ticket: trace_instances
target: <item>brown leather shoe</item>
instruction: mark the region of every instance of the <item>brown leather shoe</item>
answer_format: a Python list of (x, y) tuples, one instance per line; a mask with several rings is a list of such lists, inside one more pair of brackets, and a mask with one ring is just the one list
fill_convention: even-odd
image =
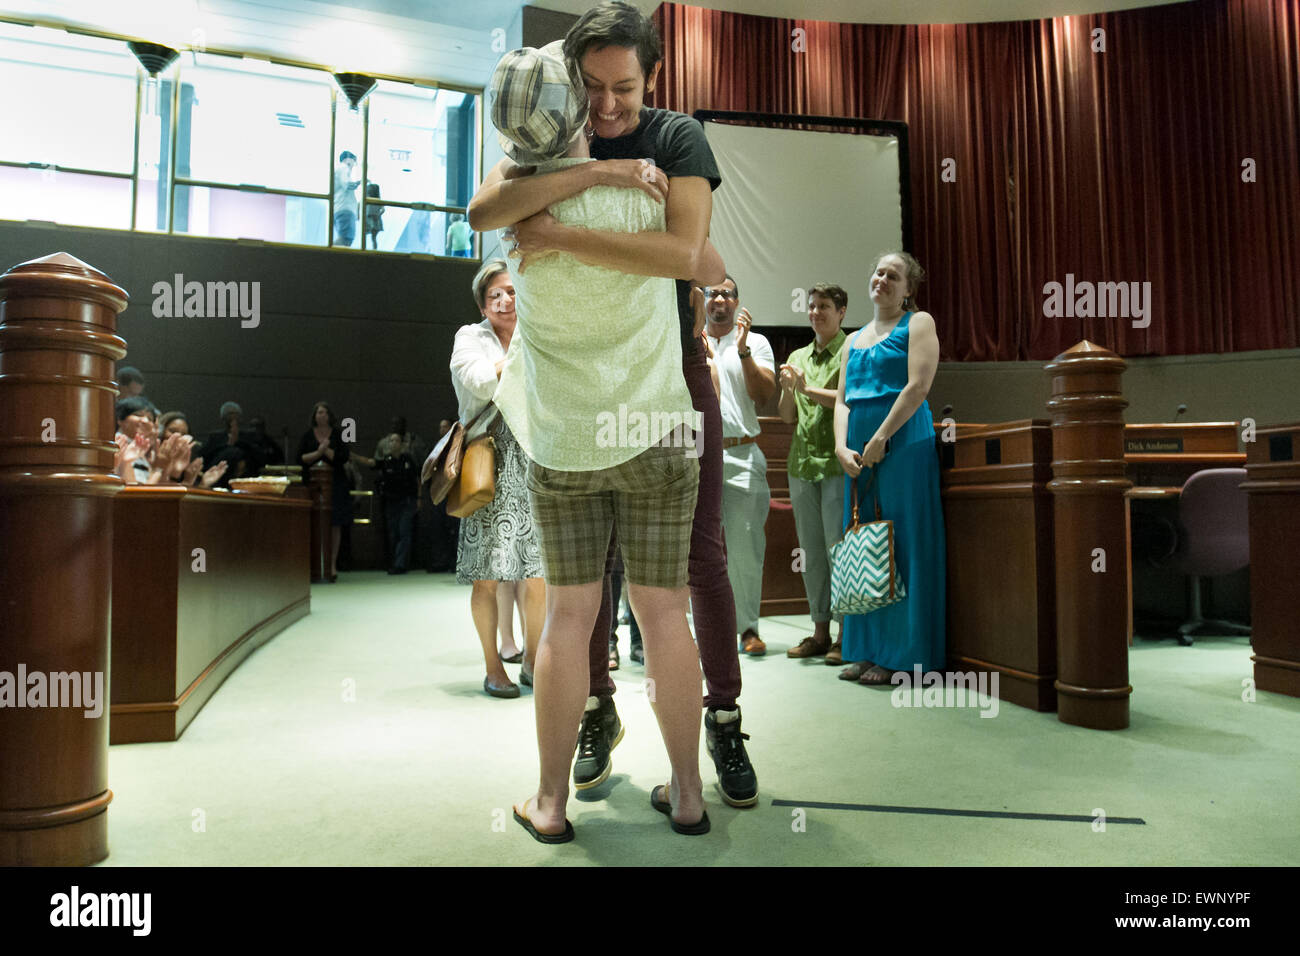
[(831, 647), (827, 653), (824, 662), (825, 664), (833, 666), (843, 664), (842, 653), (842, 643), (838, 639)]
[(747, 632), (743, 639), (742, 646), (743, 652), (752, 656), (763, 656), (766, 651), (766, 646), (759, 636), (751, 632)]
[(808, 658), (826, 655), (830, 648), (829, 640), (824, 643), (819, 642), (812, 636), (807, 636), (799, 644), (787, 650), (787, 656), (791, 658)]

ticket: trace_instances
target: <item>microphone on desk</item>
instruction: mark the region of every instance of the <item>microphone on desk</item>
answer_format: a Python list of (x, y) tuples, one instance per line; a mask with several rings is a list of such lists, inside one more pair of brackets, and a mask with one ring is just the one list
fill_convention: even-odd
[(1173, 420), (1177, 421), (1178, 417), (1183, 414), (1187, 411), (1187, 406), (1185, 403), (1178, 405), (1176, 413)]

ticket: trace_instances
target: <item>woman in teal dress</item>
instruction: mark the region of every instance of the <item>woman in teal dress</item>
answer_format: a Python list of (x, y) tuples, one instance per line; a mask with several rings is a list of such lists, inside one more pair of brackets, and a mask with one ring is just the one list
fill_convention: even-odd
[(851, 484), (857, 481), (860, 520), (873, 517), (872, 491), (879, 495), (882, 517), (894, 521), (895, 557), (907, 595), (902, 600), (869, 614), (843, 617), (842, 658), (849, 663), (839, 677), (865, 684), (889, 684), (893, 671), (942, 671), (945, 667), (945, 540), (932, 415), (926, 399), (937, 367), (940, 347), (931, 314), (910, 309), (924, 272), (907, 252), (882, 255), (869, 281), (875, 314), (872, 322), (853, 335), (845, 346), (834, 422), (837, 455), (846, 473), (844, 526), (851, 521)]

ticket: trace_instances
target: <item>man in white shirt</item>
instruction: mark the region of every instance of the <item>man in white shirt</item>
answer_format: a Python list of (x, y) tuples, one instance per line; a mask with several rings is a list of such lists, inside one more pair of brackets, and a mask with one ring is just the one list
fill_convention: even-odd
[(738, 308), (738, 286), (729, 274), (724, 282), (705, 290), (707, 323), (706, 328), (720, 377), (723, 430), (723, 521), (729, 577), (735, 599), (737, 627), (744, 652), (759, 657), (766, 649), (758, 631), (765, 544), (765, 525), (770, 503), (770, 492), (766, 476), (766, 459), (756, 442), (760, 429), (756, 409), (768, 402), (777, 389), (774, 355), (766, 337), (751, 330), (752, 318), (747, 309)]

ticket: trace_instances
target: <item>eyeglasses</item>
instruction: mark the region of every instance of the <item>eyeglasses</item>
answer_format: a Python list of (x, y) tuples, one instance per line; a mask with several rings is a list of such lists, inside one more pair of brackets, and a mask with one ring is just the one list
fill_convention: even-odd
[(707, 288), (704, 291), (706, 298), (720, 297), (725, 300), (733, 300), (738, 298), (738, 293), (732, 290)]

